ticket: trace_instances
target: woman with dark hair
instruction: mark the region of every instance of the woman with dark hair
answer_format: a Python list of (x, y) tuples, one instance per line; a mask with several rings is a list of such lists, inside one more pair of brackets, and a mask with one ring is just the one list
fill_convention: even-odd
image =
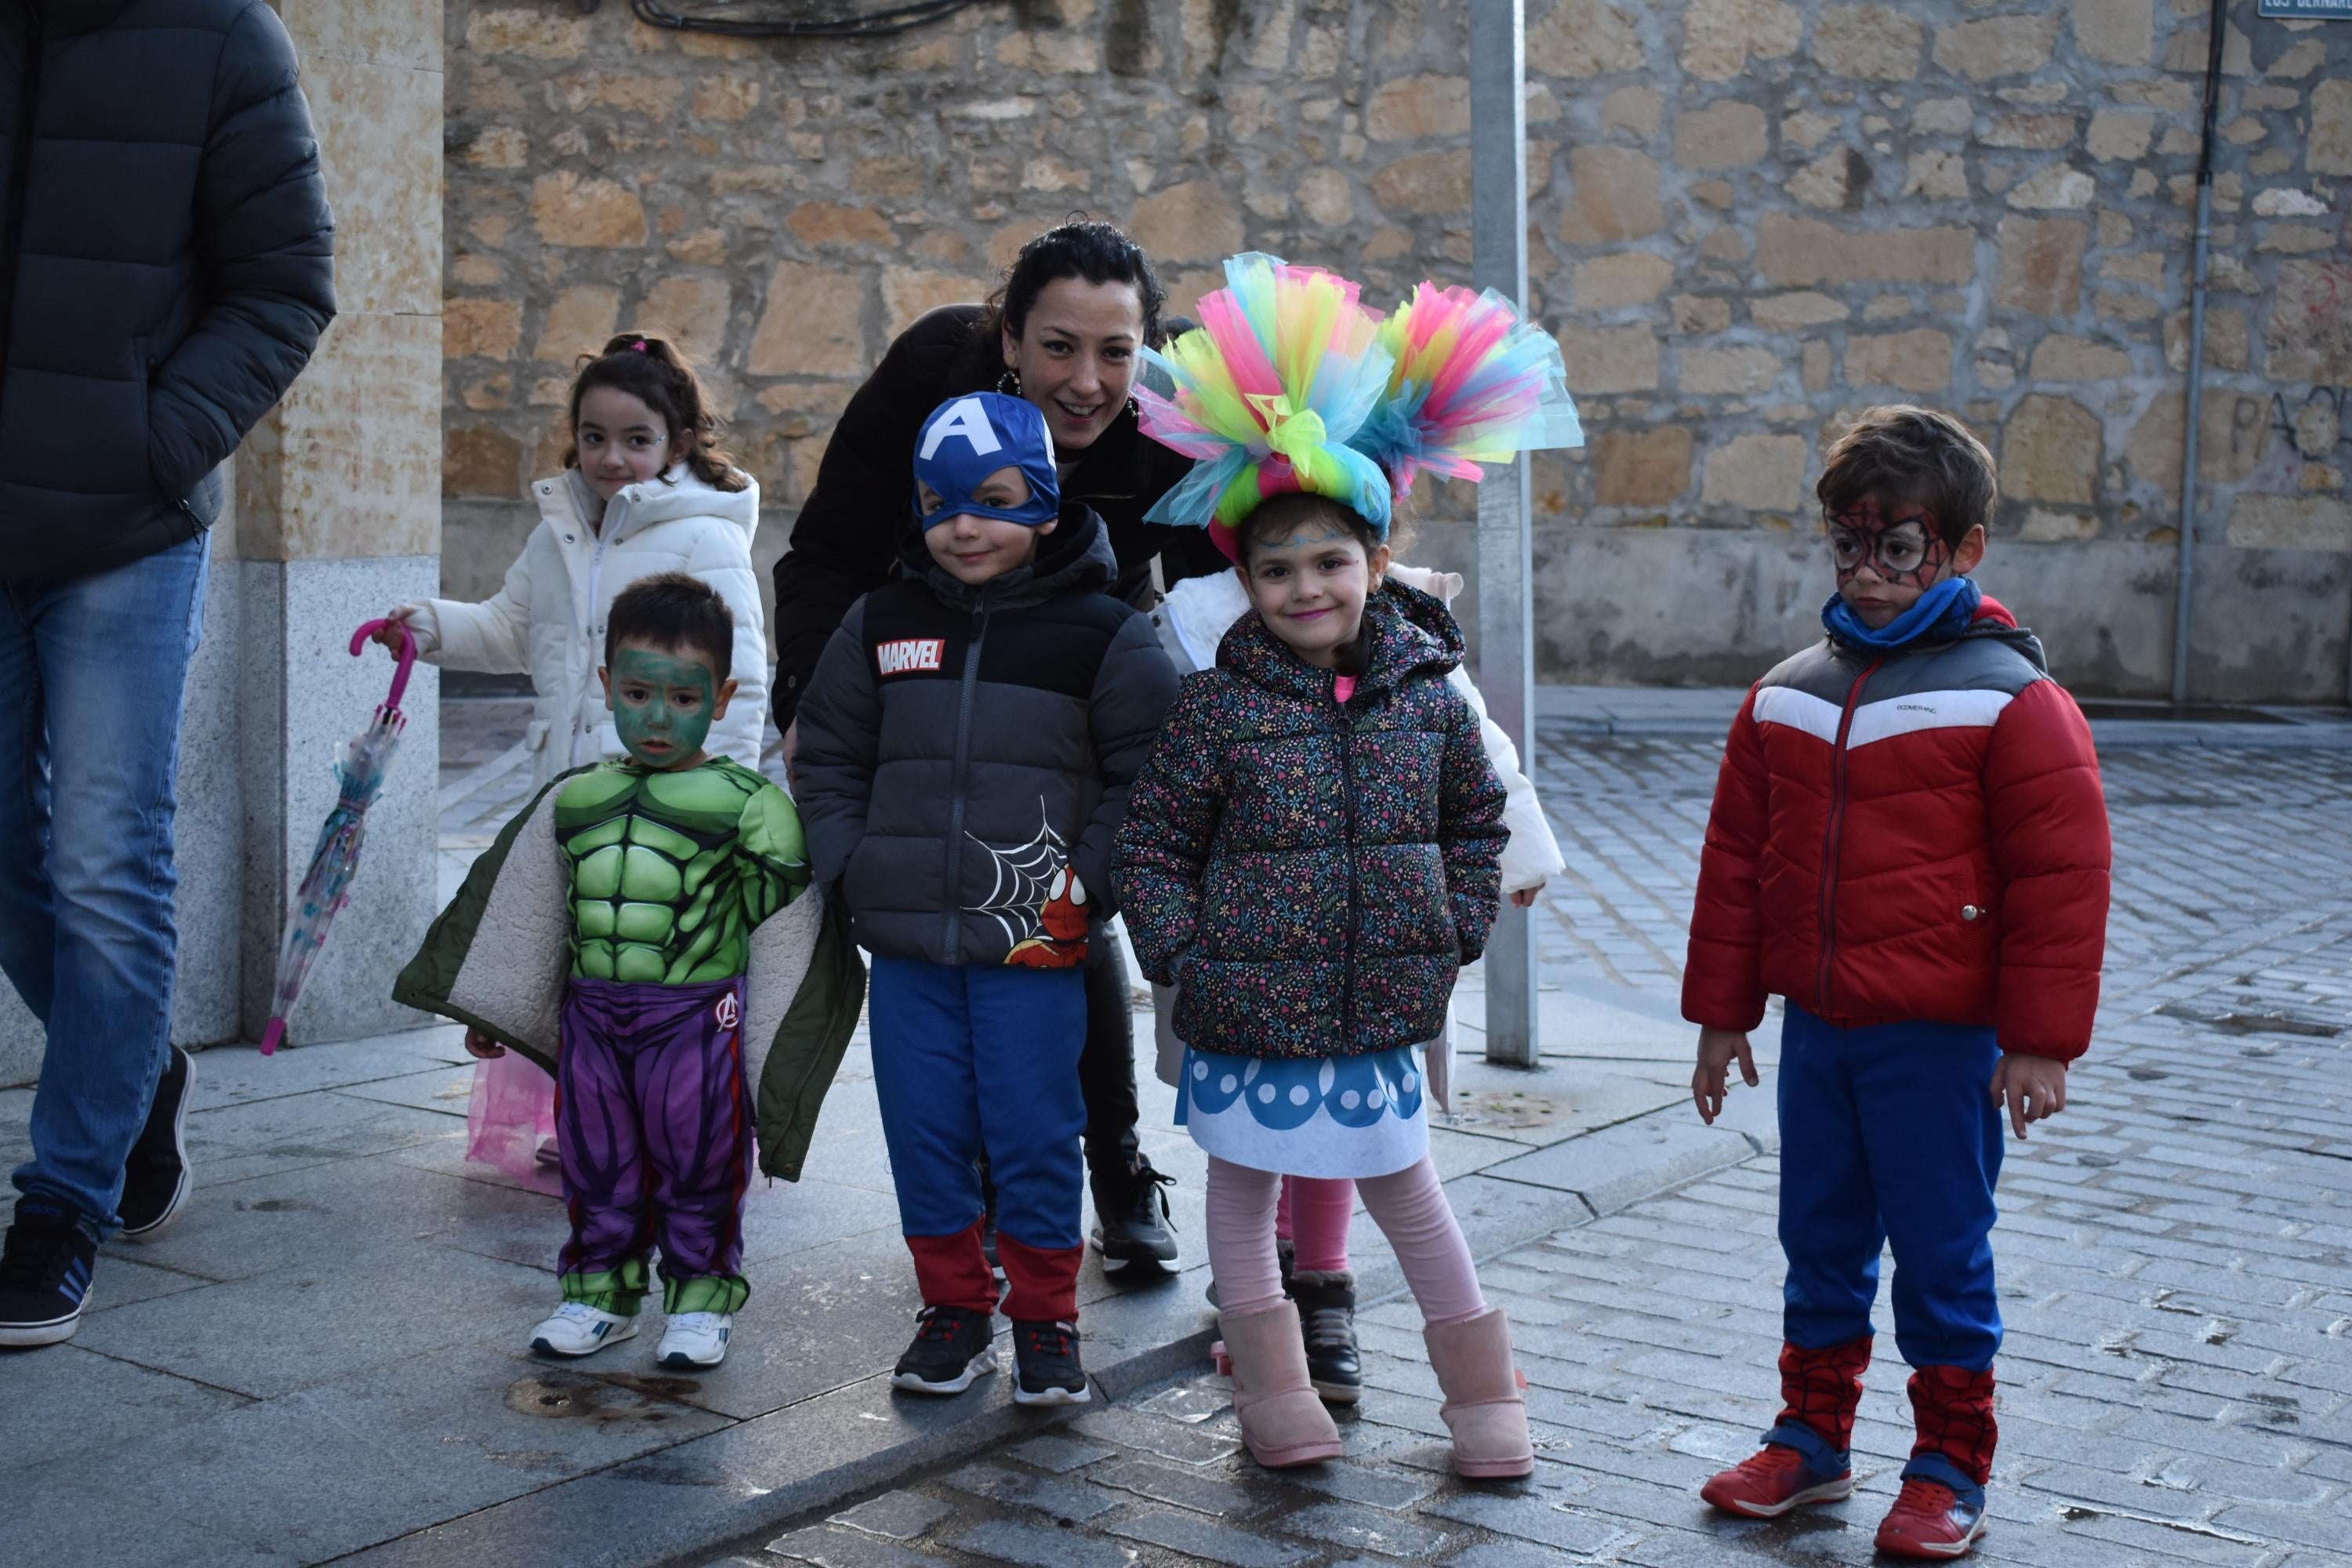
[[(778, 664), (772, 692), (788, 770), (798, 742), (793, 722), (811, 672), (853, 602), (891, 577), (900, 539), (912, 523), (912, 468), (924, 418), (954, 395), (989, 389), (1024, 397), (1043, 413), (1055, 449), (1063, 500), (1084, 503), (1101, 516), (1118, 564), (1114, 594), (1149, 609), (1157, 584), (1227, 568), (1199, 530), (1145, 523), (1143, 515), (1190, 470), (1191, 461), (1141, 436), (1130, 394), (1142, 346), (1160, 344), (1165, 295), (1144, 252), (1114, 225), (1071, 221), (1028, 242), (991, 302), (939, 308), (903, 332), (842, 414), (774, 576)], [(1090, 942), (1087, 973), (1087, 1037), (1079, 1064), (1087, 1118), (1085, 1146), (1098, 1222), (1090, 1237), (1109, 1272), (1140, 1262), (1171, 1263), (1177, 1252), (1161, 1189), (1170, 1179), (1154, 1170), (1137, 1144), (1132, 1029), (1124, 957), (1112, 941)]]

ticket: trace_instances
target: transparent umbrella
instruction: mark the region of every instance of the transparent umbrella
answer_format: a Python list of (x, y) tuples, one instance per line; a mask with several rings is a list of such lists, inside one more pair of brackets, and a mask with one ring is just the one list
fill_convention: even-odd
[[(324, 822), (314, 856), (297, 891), (283, 939), (271, 1015), (259, 1045), (262, 1055), (272, 1055), (284, 1036), (285, 1025), (334, 919), (348, 899), (363, 840), (366, 811), (378, 796), (407, 721), (400, 706), (415, 658), (415, 637), (401, 627), (402, 643), (390, 691), (367, 728), (349, 740), (336, 766), (340, 797)], [(358, 657), (370, 636), (389, 623), (379, 618), (361, 626), (351, 638), (350, 652)]]

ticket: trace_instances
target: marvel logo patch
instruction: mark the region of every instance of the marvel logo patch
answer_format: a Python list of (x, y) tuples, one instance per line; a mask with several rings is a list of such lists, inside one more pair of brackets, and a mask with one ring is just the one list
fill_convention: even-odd
[(875, 647), (878, 675), (885, 676), (919, 671), (937, 671), (942, 668), (944, 640), (936, 638), (908, 638), (881, 642)]

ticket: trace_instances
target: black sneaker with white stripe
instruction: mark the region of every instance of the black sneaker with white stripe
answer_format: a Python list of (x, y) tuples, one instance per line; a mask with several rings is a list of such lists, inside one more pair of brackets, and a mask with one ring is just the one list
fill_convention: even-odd
[(933, 1395), (951, 1395), (963, 1392), (979, 1376), (995, 1370), (997, 1363), (992, 1342), (992, 1315), (950, 1305), (920, 1309), (917, 1335), (895, 1366), (892, 1383), (897, 1389)]
[(0, 1245), (0, 1347), (26, 1348), (58, 1342), (73, 1336), (88, 1300), (97, 1244), (79, 1225), (75, 1211), (58, 1200), (30, 1194), (18, 1199), (13, 1223)]
[(192, 1057), (175, 1045), (172, 1047), (145, 1125), (126, 1163), (124, 1189), (118, 1205), (123, 1238), (143, 1242), (158, 1236), (185, 1205), (192, 1184), (185, 1145), (185, 1128), (194, 1073)]
[(1024, 1405), (1048, 1405), (1089, 1403), (1091, 1392), (1079, 1358), (1079, 1334), (1069, 1321), (1015, 1321), (1012, 1327), (1016, 1373), (1013, 1399)]

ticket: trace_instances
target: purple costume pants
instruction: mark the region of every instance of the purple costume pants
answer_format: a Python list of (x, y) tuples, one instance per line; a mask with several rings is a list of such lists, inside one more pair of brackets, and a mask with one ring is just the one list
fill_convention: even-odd
[(740, 1218), (752, 1161), (751, 1100), (741, 1049), (742, 982), (740, 978), (688, 985), (622, 983), (574, 977), (566, 991), (557, 1065), (557, 1120), (562, 1187), (572, 1233), (559, 1259), (566, 1299), (632, 1312), (645, 1288), (646, 1253), (658, 1246), (667, 1310), (732, 1310), (749, 1295), (739, 1271), (742, 1249)]

